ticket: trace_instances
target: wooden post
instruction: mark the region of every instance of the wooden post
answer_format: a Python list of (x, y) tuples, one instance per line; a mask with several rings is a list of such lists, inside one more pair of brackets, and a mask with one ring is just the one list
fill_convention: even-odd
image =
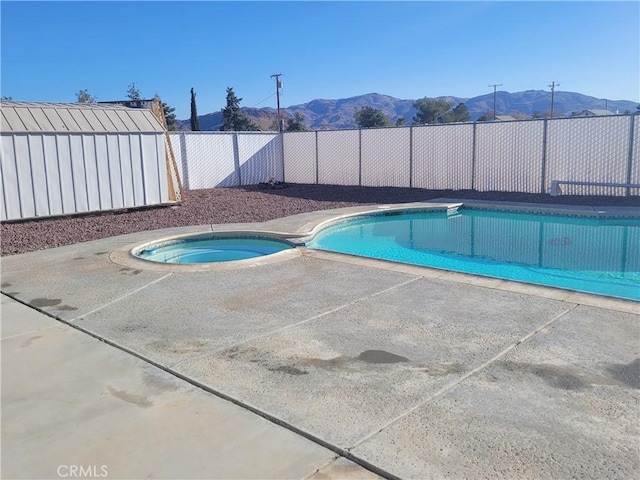
[[(166, 145), (167, 147), (165, 151), (166, 157), (167, 172), (169, 191), (169, 197), (170, 201), (183, 201), (185, 197), (183, 188), (173, 149), (164, 112), (160, 100), (156, 97), (152, 102), (152, 111), (163, 127), (165, 136)], [(177, 193), (173, 180), (172, 171), (175, 172), (175, 176), (177, 184)]]

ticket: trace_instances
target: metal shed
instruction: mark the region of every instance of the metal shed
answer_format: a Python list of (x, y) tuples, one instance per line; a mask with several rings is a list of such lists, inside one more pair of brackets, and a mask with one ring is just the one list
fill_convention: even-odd
[(3, 101), (1, 105), (0, 196), (2, 203), (0, 210), (0, 220), (13, 220), (155, 205), (170, 202), (165, 147), (164, 128), (150, 109), (138, 109), (117, 105)]

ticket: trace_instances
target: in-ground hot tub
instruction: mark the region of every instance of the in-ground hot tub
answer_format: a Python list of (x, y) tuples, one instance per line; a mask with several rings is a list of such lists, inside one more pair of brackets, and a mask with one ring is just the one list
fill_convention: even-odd
[(213, 234), (209, 234), (165, 240), (143, 245), (133, 249), (132, 254), (139, 258), (155, 262), (171, 264), (197, 264), (246, 260), (269, 255), (295, 248), (294, 244), (284, 240), (264, 237), (236, 235), (232, 236), (224, 236)]

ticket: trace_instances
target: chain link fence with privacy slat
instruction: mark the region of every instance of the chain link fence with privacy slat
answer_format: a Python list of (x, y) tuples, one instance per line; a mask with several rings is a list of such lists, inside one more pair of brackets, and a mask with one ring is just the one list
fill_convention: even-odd
[[(629, 143), (629, 162), (631, 166), (628, 170), (629, 174), (627, 183), (634, 184), (640, 184), (640, 116), (636, 116), (635, 121), (631, 125)], [(639, 187), (634, 189), (629, 189), (628, 194), (635, 195), (640, 195), (640, 191)]]
[[(432, 189), (550, 193), (551, 181), (570, 182), (640, 184), (640, 117), (631, 115), (451, 124), (372, 129), (274, 133), (254, 132), (185, 132), (172, 134), (171, 138), (185, 188), (192, 189), (255, 184), (272, 180), (293, 183), (421, 188)], [(640, 188), (561, 184), (562, 191), (567, 194), (584, 195), (639, 195)]]
[[(601, 117), (566, 119), (554, 119), (548, 121), (547, 144), (547, 179), (569, 180), (583, 182), (626, 183), (630, 129), (628, 116)], [(573, 195), (625, 195), (625, 188), (577, 185), (562, 185), (563, 193)]]
[(541, 177), (543, 157), (543, 122), (535, 121), (526, 121), (512, 122), (480, 123), (476, 124), (475, 173), (473, 188), (480, 191), (514, 191), (528, 193), (539, 193), (541, 189)]
[[(315, 183), (339, 185), (360, 185), (360, 166), (361, 161), (359, 140), (360, 132), (356, 130), (344, 130), (340, 131), (317, 131), (317, 179)], [(285, 155), (285, 172), (288, 159)]]
[(392, 129), (366, 129), (361, 131), (361, 185), (368, 186), (410, 187), (411, 166), (410, 157), (410, 129), (404, 128), (396, 128)]
[(274, 133), (242, 132), (231, 133), (225, 132), (183, 132), (170, 134), (184, 188), (188, 190), (255, 184), (268, 181), (272, 178), (278, 181), (283, 181), (282, 143), (279, 135)]
[(419, 188), (440, 190), (449, 189), (471, 189), (473, 176), (473, 147), (474, 125), (469, 124), (465, 125), (439, 125), (434, 128), (427, 126), (411, 128), (412, 160), (412, 187)]
[(291, 132), (283, 136), (283, 147), (285, 158), (291, 160), (285, 163), (285, 170), (284, 175), (289, 183), (294, 183), (309, 184), (316, 183), (317, 166), (316, 157), (316, 137), (319, 132)]
[(282, 181), (283, 177), (282, 146), (280, 135), (270, 134), (266, 133), (262, 134), (255, 134), (239, 133), (237, 136), (239, 169), (240, 173), (240, 181), (241, 185), (252, 185), (270, 181)]

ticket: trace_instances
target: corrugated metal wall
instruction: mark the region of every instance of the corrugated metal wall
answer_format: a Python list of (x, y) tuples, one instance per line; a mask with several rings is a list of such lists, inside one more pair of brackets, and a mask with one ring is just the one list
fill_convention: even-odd
[(71, 133), (14, 133), (1, 135), (0, 167), (2, 207), (0, 213), (2, 221), (57, 215), (71, 214), (161, 204), (169, 201), (164, 141), (162, 134), (154, 133), (103, 134), (97, 133), (77, 134)]

